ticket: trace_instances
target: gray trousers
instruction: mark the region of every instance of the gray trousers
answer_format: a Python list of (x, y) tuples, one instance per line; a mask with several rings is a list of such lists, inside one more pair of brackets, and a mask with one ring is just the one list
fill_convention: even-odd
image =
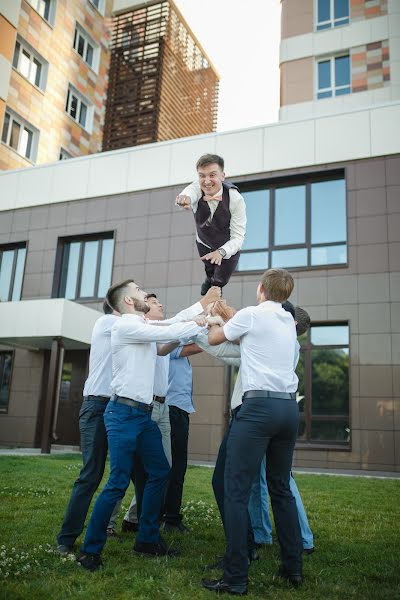
[[(158, 402), (154, 402), (152, 414), (152, 419), (158, 426), (160, 430), (162, 438), (162, 444), (165, 455), (170, 466), (172, 465), (171, 444), (171, 431), (169, 415), (169, 408), (166, 403), (162, 404)], [(124, 517), (124, 520), (134, 523), (138, 523), (137, 514), (136, 496), (134, 495), (127, 511)], [(120, 511), (122, 500), (116, 503), (116, 505), (109, 521), (108, 528), (115, 529), (118, 515)]]

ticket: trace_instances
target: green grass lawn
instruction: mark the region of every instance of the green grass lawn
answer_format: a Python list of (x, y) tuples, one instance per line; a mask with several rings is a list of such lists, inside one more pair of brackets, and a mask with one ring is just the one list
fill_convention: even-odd
[[(107, 543), (103, 556), (105, 568), (98, 572), (89, 574), (70, 560), (64, 561), (53, 552), (55, 539), (67, 502), (71, 486), (79, 471), (81, 457), (75, 455), (59, 457), (0, 457), (0, 599), (49, 600), (79, 599), (92, 600), (118, 600), (139, 599), (154, 600), (213, 599), (215, 595), (199, 588), (200, 578), (205, 575), (204, 566), (224, 551), (224, 540), (211, 490), (211, 469), (195, 467), (189, 468), (185, 490), (185, 502), (187, 506), (187, 522), (191, 528), (191, 534), (174, 538), (175, 545), (182, 551), (181, 557), (172, 559), (148, 559), (132, 555), (133, 535), (124, 535)], [(394, 600), (400, 597), (400, 481), (326, 476), (302, 475), (296, 477), (315, 537), (316, 552), (304, 559), (304, 585), (297, 591), (276, 576), (279, 560), (278, 544), (260, 551), (261, 559), (252, 565), (250, 572), (249, 598), (314, 600), (347, 599)], [(129, 489), (125, 504), (130, 501), (133, 490)]]

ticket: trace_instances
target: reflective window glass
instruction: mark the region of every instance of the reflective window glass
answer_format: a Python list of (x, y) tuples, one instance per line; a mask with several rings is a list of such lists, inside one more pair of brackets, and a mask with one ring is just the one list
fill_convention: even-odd
[(323, 89), (330, 88), (332, 84), (331, 81), (331, 71), (330, 60), (322, 61), (318, 62), (318, 88), (319, 90)]
[(245, 240), (243, 246), (243, 250), (264, 248), (269, 246), (269, 189), (251, 191), (242, 193), (246, 204), (247, 224)]
[(89, 241), (84, 244), (84, 251), (80, 290), (80, 297), (95, 297), (95, 286), (96, 276), (97, 260), (99, 241)]
[(316, 346), (341, 345), (349, 345), (349, 329), (347, 325), (316, 325), (311, 328), (311, 343)]
[(0, 352), (0, 412), (6, 412), (8, 408), (10, 390), (11, 380), (13, 353), (9, 351), (4, 352)]
[(17, 301), (21, 299), (22, 284), (25, 262), (26, 252), (26, 248), (19, 248), (17, 252), (17, 258), (15, 271), (14, 278), (13, 290), (12, 295), (12, 301)]
[(114, 239), (106, 239), (102, 241), (102, 247), (101, 260), (100, 271), (97, 296), (101, 297), (105, 296), (109, 287), (110, 287), (112, 274), (112, 265), (113, 257)]
[(239, 271), (264, 270), (268, 269), (268, 252), (257, 252), (241, 253), (237, 269)]
[(277, 250), (272, 252), (272, 267), (288, 268), (291, 267), (301, 267), (307, 265), (307, 249), (291, 249), (289, 250)]
[(348, 413), (349, 391), (349, 356), (348, 349), (335, 349), (321, 348), (312, 351), (312, 415), (339, 415)]
[(348, 85), (350, 84), (350, 56), (343, 56), (335, 58), (335, 86), (338, 87)]
[(344, 19), (349, 16), (349, 0), (334, 0), (334, 15), (335, 19)]
[(318, 0), (318, 22), (327, 21), (329, 21), (331, 17), (330, 12), (330, 0)]
[(11, 282), (13, 270), (14, 256), (14, 250), (10, 250), (1, 252), (0, 277), (0, 302), (7, 302), (9, 299)]
[(74, 299), (76, 296), (76, 290), (78, 270), (79, 263), (80, 249), (80, 243), (78, 242), (66, 244), (64, 251), (65, 257), (65, 265), (63, 265), (63, 269), (65, 273), (66, 280), (64, 297), (68, 299)]
[(303, 186), (295, 186), (284, 188), (277, 188), (275, 194), (275, 234), (274, 241), (275, 245), (281, 245), (305, 243), (305, 212), (306, 188)]
[(326, 441), (342, 443), (345, 442), (350, 443), (350, 430), (348, 421), (338, 420), (332, 420), (326, 421), (316, 420), (312, 419), (311, 436), (312, 441)]
[(346, 245), (334, 245), (336, 246), (315, 247), (311, 249), (311, 263), (313, 266), (335, 264), (347, 264), (347, 249)]
[(327, 243), (346, 240), (346, 199), (345, 180), (337, 180), (314, 183), (311, 186), (311, 244)]

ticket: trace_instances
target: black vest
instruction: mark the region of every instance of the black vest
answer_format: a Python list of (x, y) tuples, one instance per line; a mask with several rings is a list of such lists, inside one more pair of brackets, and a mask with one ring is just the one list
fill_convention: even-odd
[(229, 189), (238, 189), (234, 184), (224, 181), (222, 185), (223, 189), (222, 200), (218, 202), (218, 205), (211, 220), (210, 221), (211, 212), (207, 201), (204, 200), (204, 192), (198, 203), (197, 209), (194, 214), (197, 232), (199, 240), (209, 247), (214, 251), (230, 240), (230, 220), (231, 216), (230, 209), (230, 202)]

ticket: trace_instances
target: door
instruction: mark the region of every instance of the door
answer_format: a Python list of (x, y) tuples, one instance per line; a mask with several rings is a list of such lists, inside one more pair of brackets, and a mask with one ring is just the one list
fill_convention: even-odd
[(80, 442), (79, 427), (79, 412), (82, 401), (82, 397), (83, 389), (87, 374), (88, 354), (88, 350), (67, 350), (65, 351), (61, 378), (57, 420), (55, 430), (57, 437), (54, 444), (79, 446)]

